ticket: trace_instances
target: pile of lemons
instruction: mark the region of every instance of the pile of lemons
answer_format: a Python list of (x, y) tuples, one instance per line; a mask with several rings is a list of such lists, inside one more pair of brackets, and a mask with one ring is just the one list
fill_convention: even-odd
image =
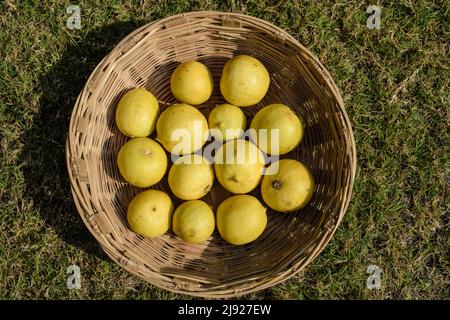
[[(127, 212), (127, 220), (132, 230), (141, 235), (152, 238), (162, 235), (172, 227), (173, 232), (184, 241), (191, 243), (200, 243), (210, 238), (216, 226), (223, 239), (232, 244), (239, 245), (254, 241), (262, 234), (267, 224), (266, 208), (256, 197), (246, 194), (261, 186), (261, 195), (266, 205), (276, 211), (283, 212), (295, 211), (303, 207), (310, 201), (315, 187), (313, 177), (305, 165), (293, 159), (283, 159), (266, 165), (267, 157), (286, 154), (298, 146), (303, 136), (304, 124), (290, 107), (277, 103), (266, 106), (257, 112), (250, 123), (249, 139), (244, 139), (244, 131), (247, 127), (246, 115), (241, 108), (250, 108), (262, 100), (268, 91), (270, 83), (269, 72), (259, 60), (247, 55), (238, 55), (228, 61), (223, 68), (220, 80), (220, 90), (227, 103), (215, 106), (206, 119), (196, 106), (206, 103), (213, 92), (214, 81), (207, 67), (198, 61), (191, 61), (180, 64), (174, 71), (170, 80), (170, 88), (175, 98), (181, 102), (165, 108), (161, 113), (157, 98), (144, 88), (137, 88), (128, 92), (120, 99), (116, 111), (116, 123), (120, 131), (131, 139), (123, 145), (118, 154), (117, 161), (120, 173), (129, 184), (142, 188), (148, 188), (160, 182), (165, 176), (168, 168), (167, 182), (174, 196), (185, 201), (175, 209), (171, 197), (163, 191), (151, 189), (141, 192), (130, 202)], [(218, 205), (215, 215), (210, 205), (201, 200), (212, 189), (215, 179), (229, 192), (235, 194)], [(211, 160), (201, 153), (212, 138), (217, 147)], [(149, 138), (156, 129), (156, 139)]]

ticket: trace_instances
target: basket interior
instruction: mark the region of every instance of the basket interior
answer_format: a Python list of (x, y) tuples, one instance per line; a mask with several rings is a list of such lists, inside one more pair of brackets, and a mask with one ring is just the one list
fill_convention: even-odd
[[(133, 271), (150, 281), (170, 289), (197, 292), (225, 289), (242, 290), (294, 273), (314, 256), (338, 223), (351, 178), (349, 155), (349, 144), (344, 127), (344, 119), (335, 96), (311, 57), (288, 38), (279, 36), (274, 31), (242, 19), (236, 25), (225, 19), (192, 16), (178, 24), (162, 23), (134, 33), (127, 39), (121, 42), (96, 71), (79, 102), (73, 140), (76, 145), (76, 157), (86, 162), (86, 182), (80, 185), (80, 194), (90, 194), (89, 199), (77, 200), (83, 208), (92, 207), (95, 213), (105, 213), (104, 218), (91, 223), (97, 226), (98, 238), (109, 255), (119, 262), (127, 260)], [(183, 61), (197, 60), (205, 64), (211, 72), (216, 84), (211, 99), (198, 107), (206, 116), (215, 105), (226, 102), (219, 92), (219, 79), (224, 63), (236, 54), (249, 54), (259, 59), (267, 68), (271, 76), (270, 88), (263, 100), (254, 107), (243, 108), (249, 125), (254, 114), (263, 106), (273, 103), (282, 103), (291, 107), (305, 123), (304, 137), (298, 148), (280, 158), (296, 159), (309, 166), (316, 183), (315, 194), (307, 207), (295, 213), (281, 213), (268, 209), (268, 227), (257, 240), (247, 245), (234, 246), (223, 241), (216, 230), (207, 243), (196, 245), (186, 244), (170, 232), (156, 239), (143, 238), (130, 230), (126, 221), (126, 210), (130, 201), (141, 189), (133, 187), (123, 180), (117, 168), (116, 157), (120, 147), (128, 140), (116, 127), (114, 117), (117, 103), (124, 93), (135, 87), (145, 87), (157, 97), (162, 110), (176, 101), (170, 92), (169, 79), (176, 66)], [(215, 181), (212, 192), (203, 199), (215, 207), (230, 194)], [(181, 203), (168, 188), (167, 175), (154, 188), (167, 191), (176, 206)], [(258, 187), (252, 194), (262, 200)], [(189, 23), (190, 27), (183, 27), (183, 23)]]

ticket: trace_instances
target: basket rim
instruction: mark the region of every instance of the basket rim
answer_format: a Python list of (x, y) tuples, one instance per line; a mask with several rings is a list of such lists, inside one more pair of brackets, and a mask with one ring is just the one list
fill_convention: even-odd
[[(170, 16), (147, 23), (128, 34), (120, 41), (114, 47), (97, 65), (92, 71), (85, 83), (83, 88), (78, 96), (71, 114), (68, 135), (66, 139), (65, 152), (66, 163), (69, 177), (72, 195), (77, 210), (87, 228), (97, 241), (108, 256), (115, 262), (132, 274), (158, 287), (175, 293), (208, 298), (229, 298), (243, 295), (266, 289), (289, 279), (297, 274), (320, 254), (328, 244), (342, 221), (349, 206), (352, 196), (357, 167), (356, 146), (353, 130), (340, 92), (334, 80), (328, 71), (315, 55), (295, 38), (285, 30), (263, 19), (240, 13), (213, 11), (191, 11)], [(176, 288), (169, 288), (152, 283), (146, 278), (119, 260), (116, 255), (112, 254), (105, 245), (106, 238), (103, 238), (101, 233), (95, 232), (84, 213), (89, 211), (80, 200), (82, 196), (73, 173), (73, 155), (71, 145), (75, 143), (74, 128), (75, 114), (81, 99), (86, 90), (89, 83), (93, 81), (97, 72), (101, 69), (118, 47), (122, 45), (130, 38), (153, 25), (162, 24), (185, 17), (206, 17), (211, 15), (218, 16), (225, 16), (233, 18), (252, 20), (275, 30), (298, 47), (313, 60), (314, 64), (320, 71), (342, 112), (342, 117), (347, 131), (349, 154), (350, 158), (349, 175), (349, 180), (345, 188), (346, 199), (342, 203), (338, 218), (330, 232), (316, 239), (318, 244), (314, 246), (314, 249), (302, 263), (296, 266), (292, 273), (292, 267), (268, 281), (261, 282), (253, 287), (240, 291), (234, 289), (233, 293), (229, 293), (206, 291), (188, 291)]]

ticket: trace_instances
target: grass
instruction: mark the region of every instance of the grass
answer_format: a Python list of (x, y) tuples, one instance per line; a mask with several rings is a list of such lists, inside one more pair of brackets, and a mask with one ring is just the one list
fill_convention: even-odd
[[(90, 72), (105, 54), (125, 35), (145, 23), (177, 13), (196, 10), (215, 10), (239, 12), (262, 18), (282, 27), (315, 53), (331, 73), (342, 93), (355, 135), (358, 157), (358, 167), (352, 202), (343, 222), (329, 245), (306, 269), (291, 280), (245, 298), (304, 299), (446, 299), (450, 296), (449, 265), (450, 160), (449, 45), (449, 3), (444, 1), (425, 1), (377, 2), (381, 9), (381, 30), (368, 30), (366, 8), (370, 3), (336, 1), (215, 1), (211, 0), (139, 1), (109, 1), (101, 5), (89, 0), (73, 2), (81, 6), (82, 30), (69, 30), (66, 26), (68, 1), (20, 1), (5, 0), (0, 5), (0, 299), (71, 299), (94, 298), (172, 299), (182, 297), (151, 286), (129, 274), (107, 258), (83, 224), (72, 203), (64, 159), (64, 145), (71, 109)], [(67, 290), (65, 269), (72, 264), (80, 265), (83, 287), (79, 290)], [(366, 289), (367, 267), (374, 264), (383, 270), (380, 290)]]

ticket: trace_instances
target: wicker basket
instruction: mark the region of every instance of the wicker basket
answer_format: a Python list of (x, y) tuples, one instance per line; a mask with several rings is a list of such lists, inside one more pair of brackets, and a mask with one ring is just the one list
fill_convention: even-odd
[[(74, 201), (85, 224), (109, 256), (127, 270), (154, 285), (175, 292), (206, 297), (232, 297), (268, 288), (293, 276), (317, 256), (329, 241), (342, 219), (350, 201), (356, 166), (355, 145), (351, 127), (335, 83), (320, 62), (291, 36), (281, 29), (261, 20), (241, 14), (210, 12), (192, 12), (174, 16), (143, 26), (126, 37), (109, 53), (95, 69), (78, 98), (72, 114), (66, 150), (68, 168)], [(143, 238), (130, 230), (126, 221), (127, 204), (140, 190), (129, 185), (120, 176), (116, 163), (117, 152), (127, 139), (118, 131), (114, 121), (115, 107), (122, 94), (131, 88), (143, 86), (150, 90), (158, 99), (163, 109), (176, 101), (169, 90), (170, 74), (180, 62), (197, 59), (208, 66), (215, 80), (215, 89), (211, 99), (199, 107), (205, 115), (217, 104), (224, 102), (218, 89), (218, 82), (223, 65), (231, 56), (243, 53), (253, 55), (262, 61), (271, 74), (271, 83), (267, 96), (256, 106), (243, 109), (250, 123), (252, 117), (263, 105), (278, 102), (291, 106), (307, 125), (301, 145), (283, 158), (299, 159), (310, 168), (316, 182), (315, 196), (307, 207), (295, 213), (284, 214), (268, 210), (268, 226), (259, 239), (245, 246), (229, 246), (216, 231), (208, 242), (200, 245), (188, 245), (170, 233), (155, 239)], [(205, 199), (215, 206), (229, 195), (217, 184)], [(181, 202), (172, 195), (165, 179), (154, 188), (164, 190), (172, 196), (175, 206)], [(254, 194), (261, 197), (257, 189)]]

